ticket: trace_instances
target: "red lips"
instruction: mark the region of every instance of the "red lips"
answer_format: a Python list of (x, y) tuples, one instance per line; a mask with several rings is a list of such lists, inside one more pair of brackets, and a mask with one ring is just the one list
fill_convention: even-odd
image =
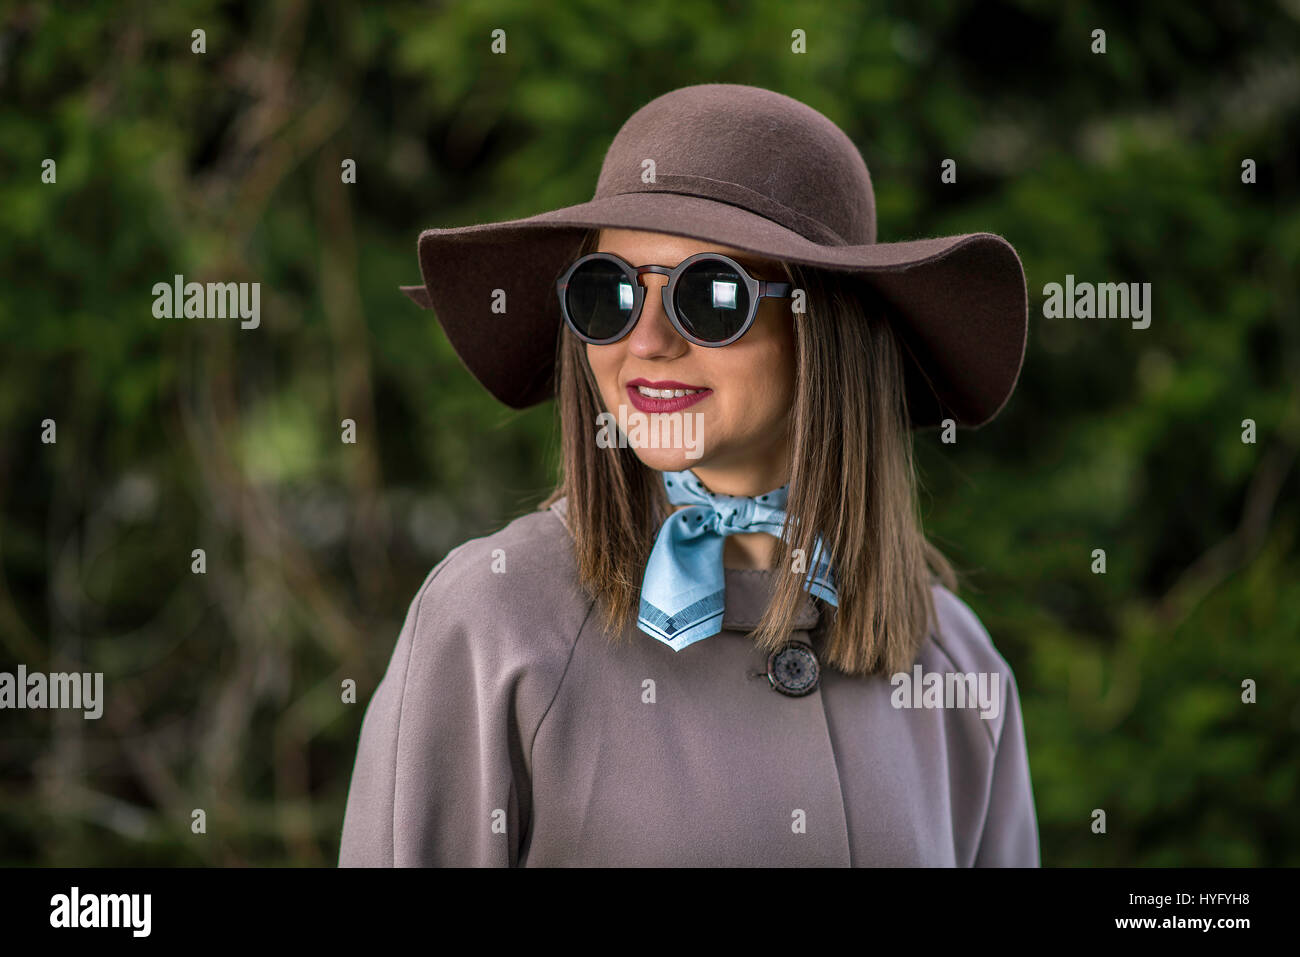
[(705, 388), (698, 385), (692, 385), (679, 382), (672, 380), (650, 381), (643, 378), (636, 378), (626, 383), (630, 386), (643, 386), (647, 388), (664, 390), (671, 389), (675, 390), (680, 389), (701, 390)]
[[(671, 380), (650, 381), (643, 378), (630, 380), (626, 387), (629, 400), (636, 409), (644, 413), (665, 413), (679, 411), (693, 405), (712, 394), (712, 390), (700, 386), (687, 384)], [(638, 386), (661, 390), (672, 390), (685, 389), (698, 390), (694, 394), (664, 399), (642, 395), (638, 390)]]

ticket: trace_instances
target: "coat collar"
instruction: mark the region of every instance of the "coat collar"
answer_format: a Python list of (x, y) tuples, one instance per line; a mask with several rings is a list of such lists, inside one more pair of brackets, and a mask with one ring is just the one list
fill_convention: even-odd
[[(736, 569), (724, 567), (725, 595), (723, 629), (749, 632), (756, 628), (769, 600), (776, 581), (776, 571), (769, 569)], [(793, 625), (795, 630), (810, 630), (820, 621), (821, 611), (806, 593), (799, 603)], [(567, 527), (566, 497), (560, 497), (550, 507)]]
[[(723, 628), (747, 632), (754, 630), (767, 606), (771, 593), (775, 586), (777, 572), (769, 569), (733, 569), (724, 567), (725, 590), (726, 588)], [(801, 598), (792, 627), (797, 630), (808, 630), (815, 626), (821, 618), (818, 608), (808, 595), (804, 594)]]

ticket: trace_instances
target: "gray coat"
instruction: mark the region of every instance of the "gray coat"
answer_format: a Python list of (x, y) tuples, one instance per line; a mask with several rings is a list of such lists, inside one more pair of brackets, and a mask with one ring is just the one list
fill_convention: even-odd
[[(562, 499), (549, 509), (522, 516), (497, 533), (461, 544), (434, 568), (413, 600), (385, 675), (366, 708), (346, 809), (339, 862), (341, 866), (1039, 866), (1038, 833), (1018, 694), (1010, 668), (968, 606), (941, 585), (934, 585), (940, 628), (928, 637), (917, 660), (924, 672), (984, 673), (997, 692), (997, 715), (985, 718), (974, 708), (895, 708), (901, 694), (886, 677), (851, 678), (822, 664), (820, 688), (801, 698), (779, 694), (766, 679), (766, 660), (748, 636), (764, 609), (774, 572), (726, 570), (724, 631), (676, 652), (629, 624), (630, 644), (614, 645), (602, 635), (592, 602), (580, 592)], [(818, 608), (807, 598), (792, 637), (822, 649)]]

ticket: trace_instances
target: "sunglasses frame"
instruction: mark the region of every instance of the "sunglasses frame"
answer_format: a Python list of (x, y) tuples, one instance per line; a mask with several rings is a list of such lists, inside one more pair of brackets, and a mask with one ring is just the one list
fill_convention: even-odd
[[(765, 298), (790, 298), (792, 283), (756, 279), (737, 261), (721, 253), (701, 252), (684, 259), (675, 267), (656, 265), (633, 266), (615, 253), (593, 252), (580, 257), (571, 264), (556, 284), (562, 315), (568, 328), (584, 342), (596, 345), (606, 345), (619, 341), (629, 334), (641, 316), (647, 288), (639, 281), (642, 275), (649, 273), (667, 276), (669, 281), (661, 288), (661, 296), (666, 314), (677, 332), (689, 342), (703, 347), (716, 348), (731, 344), (744, 335), (752, 325), (756, 317), (760, 301)], [(673, 303), (679, 279), (693, 265), (704, 260), (718, 260), (742, 277), (749, 294), (749, 311), (739, 330), (733, 335), (722, 341), (701, 340), (687, 331)], [(570, 279), (579, 267), (592, 260), (612, 261), (623, 271), (633, 289), (633, 303), (627, 324), (615, 335), (604, 339), (594, 339), (577, 328), (569, 313), (565, 293)]]

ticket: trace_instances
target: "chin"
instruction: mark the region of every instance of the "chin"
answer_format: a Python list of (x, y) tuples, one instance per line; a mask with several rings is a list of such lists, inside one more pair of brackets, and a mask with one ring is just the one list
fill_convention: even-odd
[(612, 441), (616, 424), (619, 444), (632, 449), (640, 461), (648, 468), (663, 472), (675, 472), (697, 467), (706, 460), (708, 444), (705, 440), (705, 416), (691, 411), (667, 413), (642, 413), (628, 403), (620, 403), (613, 406), (614, 411), (603, 411), (604, 442)]
[(696, 450), (687, 450), (672, 448), (637, 448), (635, 452), (639, 460), (650, 469), (663, 472), (676, 472), (696, 468), (706, 461), (706, 456), (701, 455), (693, 457)]

